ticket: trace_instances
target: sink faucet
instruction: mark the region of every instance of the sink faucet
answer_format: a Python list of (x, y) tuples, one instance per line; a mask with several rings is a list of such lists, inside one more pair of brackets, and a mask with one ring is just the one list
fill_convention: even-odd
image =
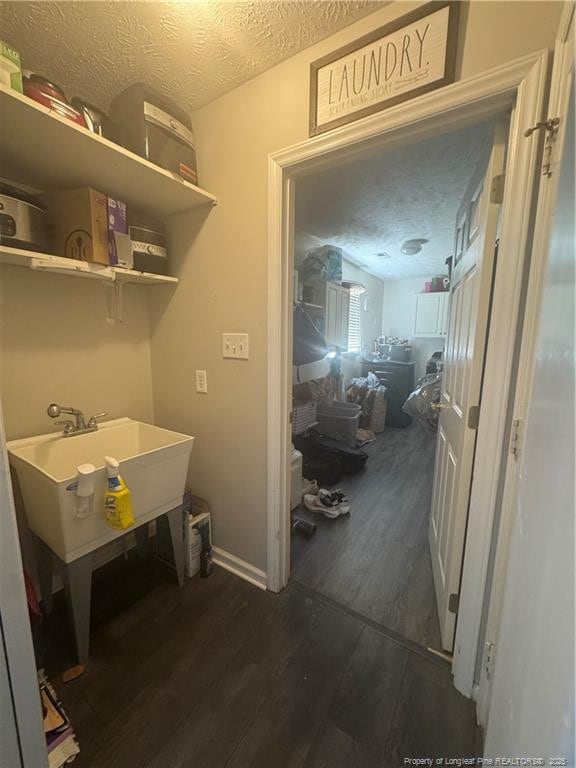
[(55, 403), (48, 405), (47, 413), (50, 418), (57, 418), (63, 414), (68, 414), (74, 417), (74, 421), (67, 419), (55, 422), (56, 425), (63, 426), (63, 434), (65, 437), (92, 432), (98, 430), (98, 419), (102, 418), (107, 415), (106, 411), (93, 416), (86, 422), (82, 411), (73, 407), (65, 406), (61, 406)]

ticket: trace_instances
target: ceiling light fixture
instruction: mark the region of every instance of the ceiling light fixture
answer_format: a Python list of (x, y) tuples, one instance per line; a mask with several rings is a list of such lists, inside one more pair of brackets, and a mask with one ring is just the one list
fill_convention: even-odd
[(428, 240), (423, 238), (416, 238), (407, 240), (402, 244), (401, 249), (402, 254), (407, 255), (414, 255), (418, 253), (422, 250), (422, 245), (428, 242)]

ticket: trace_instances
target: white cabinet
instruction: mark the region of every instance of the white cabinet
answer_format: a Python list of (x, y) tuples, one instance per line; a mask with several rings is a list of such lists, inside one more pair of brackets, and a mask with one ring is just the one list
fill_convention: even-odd
[(335, 346), (342, 350), (347, 351), (348, 345), (349, 298), (350, 294), (349, 290), (336, 283), (327, 282), (326, 287), (325, 310), (325, 333), (326, 343), (330, 346)]
[(422, 293), (416, 295), (416, 302), (414, 332), (414, 337), (445, 337), (448, 329), (449, 309), (449, 292), (439, 292), (435, 293)]

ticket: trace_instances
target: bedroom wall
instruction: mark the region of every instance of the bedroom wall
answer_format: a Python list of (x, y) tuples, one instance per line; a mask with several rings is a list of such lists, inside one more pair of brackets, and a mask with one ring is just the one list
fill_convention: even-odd
[[(197, 436), (190, 476), (192, 487), (212, 503), (216, 544), (259, 569), (266, 569), (266, 495), (267, 269), (268, 154), (307, 139), (310, 62), (420, 6), (418, 2), (393, 2), (242, 85), (194, 114), (201, 183), (219, 198), (219, 205), (209, 214), (195, 240), (189, 233), (196, 225), (193, 217), (184, 217), (178, 225), (186, 268), (182, 273), (182, 281), (169, 303), (158, 294), (151, 294), (153, 340), (154, 406), (159, 423), (179, 422)], [(457, 62), (457, 79), (467, 78), (534, 51), (553, 46), (562, 3), (548, 2), (485, 2), (474, 0), (462, 5)], [(221, 335), (224, 330), (250, 333), (250, 361), (226, 361), (221, 358)], [(209, 393), (205, 396), (195, 393), (192, 375), (195, 366), (208, 370)]]
[(383, 334), (403, 337), (410, 340), (413, 350), (413, 358), (416, 362), (416, 379), (424, 375), (427, 361), (433, 352), (444, 349), (444, 340), (440, 338), (425, 338), (413, 336), (415, 317), (416, 294), (423, 291), (424, 284), (430, 277), (384, 281), (384, 290), (382, 320), (382, 326)]

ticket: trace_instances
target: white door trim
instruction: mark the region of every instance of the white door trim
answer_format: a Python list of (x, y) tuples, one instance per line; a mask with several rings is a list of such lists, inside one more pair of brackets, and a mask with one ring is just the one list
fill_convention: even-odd
[[(523, 269), (527, 253), (539, 143), (539, 131), (525, 139), (522, 131), (542, 119), (549, 53), (540, 51), (485, 73), (454, 84), (281, 151), (269, 156), (268, 223), (268, 362), (267, 487), (268, 522), (267, 541), (267, 587), (276, 592), (286, 585), (289, 575), (289, 487), (290, 435), (289, 428), (291, 367), (292, 253), (291, 232), (294, 180), (303, 173), (383, 147), (390, 148), (481, 121), (513, 109), (507, 159), (507, 180), (502, 223), (499, 278), (506, 283), (498, 289), (500, 301), (507, 296), (509, 303), (499, 308), (497, 329), (489, 335), (496, 348), (488, 353), (496, 362), (490, 372), (494, 392), (484, 400), (478, 438), (483, 445), (496, 441), (500, 450), (506, 421), (512, 355), (516, 338), (516, 322)], [(488, 532), (473, 542), (469, 536), (464, 565), (468, 576), (461, 592), (461, 604), (468, 608), (458, 619), (457, 639), (459, 646), (453, 668), (458, 689), (471, 696), (494, 503), (499, 475), (499, 450), (475, 470), (472, 493), (477, 485), (484, 488), (485, 507), (474, 506), (476, 519), (468, 524)], [(496, 435), (483, 435), (491, 429)]]

